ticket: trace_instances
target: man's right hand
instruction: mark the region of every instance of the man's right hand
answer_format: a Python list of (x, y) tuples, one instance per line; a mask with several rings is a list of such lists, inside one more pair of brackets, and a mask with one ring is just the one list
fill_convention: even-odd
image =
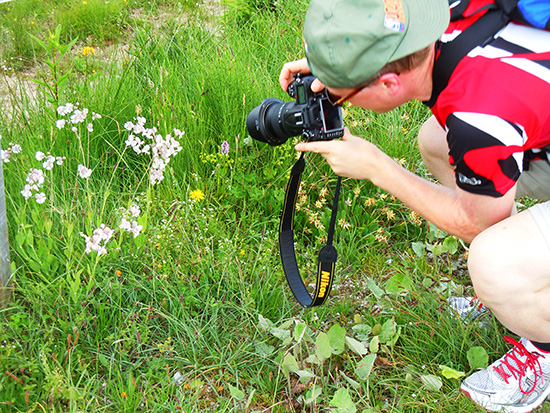
[[(285, 63), (280, 73), (279, 82), (282, 88), (286, 91), (289, 85), (294, 79), (294, 75), (297, 73), (306, 74), (310, 74), (311, 72), (307, 63), (307, 58)], [(326, 87), (317, 78), (311, 85), (312, 92), (318, 92), (322, 91)]]

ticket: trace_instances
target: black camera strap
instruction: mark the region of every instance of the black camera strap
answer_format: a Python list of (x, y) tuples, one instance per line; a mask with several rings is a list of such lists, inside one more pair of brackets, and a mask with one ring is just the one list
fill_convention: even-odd
[(286, 188), (284, 206), (280, 221), (279, 238), (279, 245), (282, 263), (288, 284), (298, 303), (305, 307), (310, 307), (322, 305), (328, 297), (332, 286), (337, 258), (336, 248), (332, 245), (337, 213), (338, 202), (341, 184), (341, 177), (338, 178), (333, 201), (332, 213), (327, 236), (327, 242), (320, 251), (318, 257), (317, 283), (313, 297), (309, 293), (303, 281), (298, 268), (294, 245), (294, 220), (295, 210), (302, 174), (305, 168), (304, 152), (292, 167), (290, 178)]

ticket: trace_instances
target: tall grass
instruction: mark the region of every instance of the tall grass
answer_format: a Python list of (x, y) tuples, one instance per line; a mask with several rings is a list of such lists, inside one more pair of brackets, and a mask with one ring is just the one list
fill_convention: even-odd
[[(216, 21), (200, 7), (184, 16), (177, 15), (161, 28), (138, 24), (128, 52), (115, 52), (110, 59), (100, 61), (96, 53), (85, 56), (96, 72), (75, 70), (60, 90), (59, 104), (73, 103), (90, 110), (86, 122), (57, 127), (61, 116), (40, 87), (36, 99), (18, 99), (0, 125), (3, 149), (22, 146), (4, 166), (14, 287), (13, 301), (1, 311), (0, 405), (4, 411), (221, 412), (353, 411), (370, 412), (470, 412), (481, 411), (458, 393), (459, 378), (442, 374), (441, 365), (464, 375), (473, 369), (469, 350), (495, 357), (505, 349), (498, 324), (489, 317), (483, 326), (460, 322), (446, 307), (447, 296), (472, 293), (464, 267), (465, 249), (444, 234), (434, 231), (402, 205), (367, 182), (345, 180), (336, 237), (339, 259), (335, 286), (327, 305), (309, 310), (299, 308), (289, 292), (279, 262), (276, 232), (288, 170), (296, 156), (290, 143), (274, 148), (250, 140), (245, 127), (246, 114), (268, 96), (289, 100), (276, 81), (282, 63), (302, 56), (301, 26), (307, 3), (299, 1), (269, 3), (256, 8), (249, 2), (232, 2), (226, 15)], [(347, 106), (346, 121), (354, 133), (368, 137), (414, 172), (426, 174), (415, 147), (415, 133), (428, 112), (418, 103), (412, 103), (392, 113), (377, 115)], [(330, 214), (330, 195), (336, 179), (319, 156), (308, 156), (304, 190), (296, 220), (297, 251), (304, 273), (312, 272)], [(127, 143), (132, 133), (126, 122), (138, 123), (140, 116), (164, 138), (176, 129), (186, 132), (178, 139), (182, 149), (171, 157), (160, 183), (151, 185), (151, 155), (136, 153)], [(65, 159), (45, 172), (44, 204), (21, 195), (31, 168), (45, 169), (35, 156), (38, 151)], [(113, 236), (103, 243), (106, 253), (86, 252), (86, 241), (102, 224), (113, 230)], [(120, 227), (123, 218), (141, 228), (138, 235)], [(80, 13), (58, 4), (69, 22)], [(93, 170), (87, 179), (78, 175), (78, 164)], [(87, 127), (92, 111), (102, 116)]]

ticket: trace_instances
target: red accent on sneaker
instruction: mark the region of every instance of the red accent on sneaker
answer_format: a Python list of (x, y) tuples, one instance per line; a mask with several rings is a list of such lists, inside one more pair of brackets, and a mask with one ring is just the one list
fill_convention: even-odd
[[(530, 394), (536, 388), (539, 377), (539, 373), (542, 378), (542, 369), (538, 360), (541, 355), (535, 352), (531, 353), (520, 343), (510, 337), (504, 336), (505, 340), (514, 347), (503, 357), (500, 365), (494, 367), (494, 369), (508, 385), (508, 378), (513, 377), (518, 380), (520, 391), (525, 394)], [(534, 373), (534, 382), (531, 388), (526, 390), (522, 388), (521, 380), (525, 375), (527, 369), (531, 369)], [(507, 368), (508, 372), (503, 369)], [(525, 357), (525, 360), (520, 359)]]

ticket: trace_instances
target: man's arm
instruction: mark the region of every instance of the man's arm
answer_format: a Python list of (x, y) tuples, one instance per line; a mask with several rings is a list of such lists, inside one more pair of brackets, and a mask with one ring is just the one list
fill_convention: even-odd
[(368, 179), (376, 185), (392, 194), (436, 226), (449, 233), (469, 242), (485, 229), (510, 216), (512, 210), (515, 192), (515, 187), (502, 197), (493, 197), (469, 193), (457, 187), (449, 188), (429, 181), (409, 172), (373, 144), (363, 139), (353, 136), (347, 130), (341, 141), (300, 143), (296, 146), (296, 150), (317, 152), (324, 156), (336, 174), (356, 179)]

